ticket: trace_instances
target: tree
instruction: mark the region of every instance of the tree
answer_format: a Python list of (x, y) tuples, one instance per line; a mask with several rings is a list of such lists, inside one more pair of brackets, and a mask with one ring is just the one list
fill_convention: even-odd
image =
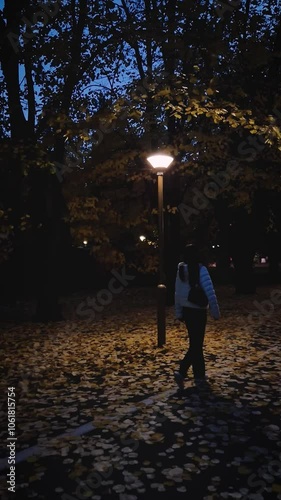
[[(81, 94), (98, 74), (103, 61), (99, 55), (112, 43), (113, 37), (104, 38), (104, 13), (111, 13), (110, 2), (105, 2), (97, 15), (93, 5), (88, 7), (86, 0), (78, 2), (56, 2), (52, 8), (48, 5), (39, 7), (34, 1), (16, 2), (6, 0), (0, 17), (1, 37), (1, 66), (3, 73), (4, 92), (8, 105), (7, 110), (10, 133), (2, 143), (3, 148), (10, 148), (9, 171), (2, 167), (5, 183), (11, 194), (2, 203), (3, 217), (7, 219), (7, 208), (11, 207), (14, 238), (15, 257), (29, 252), (32, 245), (36, 265), (33, 271), (37, 284), (37, 296), (38, 300), (36, 318), (40, 320), (54, 320), (60, 318), (58, 302), (59, 276), (62, 263), (63, 244), (65, 229), (63, 219), (65, 212), (60, 175), (55, 166), (64, 164), (66, 149), (66, 127), (69, 120), (77, 120), (83, 113), (81, 109), (83, 102), (89, 104), (89, 109), (96, 109), (96, 102), (89, 93), (81, 99)], [(28, 247), (25, 246), (25, 238), (21, 234), (21, 220), (26, 214), (29, 209), (31, 223), (29, 229), (32, 234), (28, 239)], [(17, 266), (12, 286), (16, 290), (21, 282), (23, 264), (31, 260), (27, 256)], [(24, 87), (20, 84), (19, 74), (24, 74)], [(96, 28), (95, 38), (91, 35)]]
[[(280, 129), (275, 123), (271, 112), (278, 103), (278, 96), (275, 102), (261, 109), (261, 105), (270, 95), (268, 72), (272, 61), (271, 48), (275, 29), (260, 12), (255, 2), (245, 4), (245, 11), (234, 9), (229, 23), (221, 23), (220, 19), (214, 17), (211, 2), (207, 7), (201, 2), (195, 5), (181, 2), (144, 2), (137, 5), (122, 0), (115, 26), (124, 43), (126, 58), (130, 60), (130, 70), (138, 76), (123, 89), (123, 96), (113, 103), (104, 121), (115, 125), (114, 130), (103, 138), (102, 148), (93, 150), (94, 161), (90, 163), (92, 186), (96, 186), (97, 178), (104, 194), (109, 177), (117, 182), (137, 182), (145, 177), (151, 205), (153, 207), (152, 191), (148, 187), (152, 180), (149, 174), (144, 174), (145, 158), (152, 149), (161, 147), (175, 156), (177, 163), (166, 177), (165, 187), (170, 207), (165, 210), (175, 219), (178, 215), (176, 208), (182, 197), (182, 179), (189, 184), (191, 194), (194, 187), (202, 193), (208, 184), (223, 175), (225, 179), (214, 183), (217, 192), (207, 195), (209, 224), (201, 224), (200, 219), (206, 217), (206, 210), (197, 210), (198, 219), (197, 230), (193, 223), (186, 234), (195, 236), (209, 225), (212, 232), (215, 226), (213, 220), (221, 203), (229, 210), (229, 217), (240, 220), (241, 208), (251, 213), (255, 193), (265, 184), (275, 188), (279, 186), (279, 168)], [(249, 281), (253, 252), (249, 239), (249, 247), (237, 253), (235, 260), (237, 274), (247, 276), (238, 269), (248, 267), (247, 277)], [(177, 257), (180, 243), (178, 223), (167, 221), (166, 228), (167, 241)], [(276, 5), (268, 3), (268, 9), (278, 31), (278, 20), (274, 18)], [(233, 168), (226, 183), (224, 169), (232, 162), (240, 167)], [(236, 232), (241, 228), (240, 241), (246, 228), (235, 222)], [(249, 85), (254, 75), (256, 79), (254, 93)], [(239, 285), (240, 291), (253, 285), (245, 282)], [(123, 138), (114, 148), (110, 147), (119, 136)], [(135, 164), (136, 173), (132, 177), (131, 163)], [(205, 230), (205, 244), (210, 232)], [(265, 81), (267, 82), (266, 91), (262, 91)], [(170, 258), (171, 253), (167, 244), (167, 254)], [(259, 75), (261, 64), (264, 71)], [(244, 254), (247, 264), (242, 262)]]
[[(1, 18), (2, 47), (1, 59), (8, 105), (1, 124), (3, 146), (8, 144), (7, 159), (16, 150), (16, 159), (11, 169), (13, 182), (18, 175), (17, 190), (13, 198), (12, 215), (14, 231), (19, 233), (21, 217), (30, 209), (32, 232), (44, 261), (38, 281), (46, 283), (40, 292), (38, 318), (58, 317), (55, 277), (61, 266), (63, 220), (68, 222), (74, 242), (86, 236), (96, 257), (107, 266), (120, 265), (128, 258), (121, 236), (131, 232), (136, 246), (135, 254), (130, 252), (131, 264), (139, 269), (155, 271), (157, 267), (157, 244), (137, 246), (139, 232), (146, 232), (153, 243), (157, 231), (155, 178), (146, 166), (146, 158), (151, 151), (160, 148), (175, 156), (175, 164), (165, 177), (165, 208), (168, 264), (177, 260), (183, 238), (196, 236), (204, 244), (214, 231), (229, 231), (224, 221), (220, 227), (219, 207), (224, 206), (228, 215), (238, 221), (243, 210), (251, 227), (255, 197), (262, 187), (268, 190), (279, 189), (280, 165), (280, 131), (278, 112), (280, 101), (277, 93), (280, 67), (275, 64), (279, 60), (280, 24), (276, 15), (277, 1), (265, 2), (262, 13), (256, 1), (241, 2), (240, 7), (230, 11), (227, 21), (211, 2), (192, 2), (164, 0), (126, 1), (116, 3), (105, 1), (90, 5), (85, 1), (61, 1), (55, 16), (38, 24), (38, 36), (29, 32), (20, 17), (33, 18), (37, 9), (33, 2), (15, 3), (7, 0)], [(180, 230), (181, 215), (177, 207), (182, 201), (195, 210), (190, 227), (182, 221), (182, 236)], [(193, 207), (194, 188), (208, 200), (204, 209)], [(9, 227), (8, 199), (1, 209), (5, 227)], [(234, 222), (239, 242), (247, 230), (242, 224)], [(244, 265), (240, 248), (235, 257), (236, 270)], [(232, 162), (237, 164), (225, 183), (226, 166)], [(248, 242), (247, 270), (251, 267), (252, 241)], [(25, 87), (21, 89), (18, 74), (24, 65)], [(215, 193), (205, 195), (206, 184), (215, 183)], [(28, 43), (23, 44), (23, 37), (29, 33)], [(12, 31), (15, 35), (12, 46), (9, 36)], [(168, 276), (171, 291), (174, 276)], [(11, 139), (7, 130), (7, 116), (11, 132)], [(240, 292), (248, 284), (240, 282)], [(40, 102), (34, 95), (40, 92)], [(189, 186), (186, 200), (185, 185)]]

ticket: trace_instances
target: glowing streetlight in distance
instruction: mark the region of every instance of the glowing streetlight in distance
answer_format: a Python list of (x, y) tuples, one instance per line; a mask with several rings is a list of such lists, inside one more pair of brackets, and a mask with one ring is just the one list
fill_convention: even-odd
[(142, 242), (146, 240), (146, 237), (144, 235), (140, 235), (139, 238)]

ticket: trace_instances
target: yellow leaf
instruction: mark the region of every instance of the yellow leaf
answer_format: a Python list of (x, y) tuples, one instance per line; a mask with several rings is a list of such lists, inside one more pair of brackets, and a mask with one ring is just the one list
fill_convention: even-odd
[(153, 441), (156, 442), (160, 442), (164, 440), (164, 435), (160, 433), (156, 433), (152, 434), (150, 438), (152, 442)]
[(160, 96), (165, 96), (169, 94), (170, 92), (170, 88), (165, 88), (167, 89), (164, 89), (160, 91), (159, 91), (157, 95)]

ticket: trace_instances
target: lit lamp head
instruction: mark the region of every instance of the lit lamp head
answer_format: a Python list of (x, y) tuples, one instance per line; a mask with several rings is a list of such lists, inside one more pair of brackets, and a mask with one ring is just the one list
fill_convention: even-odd
[(155, 155), (148, 157), (147, 160), (151, 165), (152, 167), (156, 169), (158, 175), (159, 174), (163, 174), (173, 161), (173, 157), (167, 155), (155, 154)]
[(139, 238), (142, 242), (146, 240), (146, 237), (144, 235), (140, 235)]

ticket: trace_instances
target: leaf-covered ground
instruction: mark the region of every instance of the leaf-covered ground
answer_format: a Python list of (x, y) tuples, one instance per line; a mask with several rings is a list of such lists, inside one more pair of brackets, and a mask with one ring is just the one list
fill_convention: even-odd
[[(167, 308), (167, 339), (164, 347), (157, 348), (155, 289), (128, 289), (114, 299), (94, 321), (78, 320), (75, 311), (81, 297), (66, 302), (65, 307), (72, 320), (46, 326), (32, 323), (2, 325), (1, 338), (2, 355), (1, 372), (1, 440), (3, 444), (1, 455), (5, 462), (7, 454), (7, 386), (16, 387), (17, 454), (37, 444), (36, 453), (16, 465), (17, 498), (36, 498), (52, 500), (110, 499), (133, 500), (150, 498), (203, 500), (230, 499), (281, 499), (280, 374), (280, 335), (281, 305), (274, 304), (267, 316), (261, 315), (249, 323), (248, 314), (258, 310), (254, 302), (270, 300), (272, 288), (265, 287), (254, 297), (234, 297), (231, 287), (218, 287), (218, 294), (222, 316), (218, 323), (209, 317), (205, 341), (205, 355), (209, 383), (202, 387), (194, 386), (191, 373), (183, 393), (178, 392), (173, 379), (173, 372), (187, 347), (185, 326), (174, 321), (174, 307)], [(7, 469), (0, 472), (2, 498), (12, 498), (7, 492)], [(75, 429), (92, 422), (79, 437)]]

